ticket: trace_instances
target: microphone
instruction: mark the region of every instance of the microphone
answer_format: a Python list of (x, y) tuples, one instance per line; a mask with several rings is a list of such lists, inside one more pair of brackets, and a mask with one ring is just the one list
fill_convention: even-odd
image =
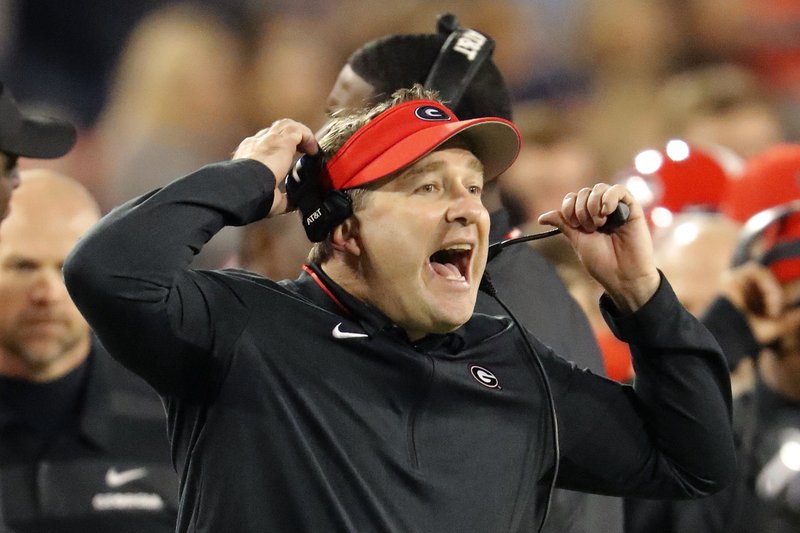
[[(560, 229), (555, 228), (554, 229), (527, 235), (494, 243), (489, 246), (487, 262), (495, 258), (506, 246), (545, 238), (562, 233)], [(619, 227), (626, 223), (630, 214), (630, 209), (627, 204), (620, 202), (617, 207), (612, 213), (608, 215), (605, 224), (597, 230), (603, 233), (609, 234)]]

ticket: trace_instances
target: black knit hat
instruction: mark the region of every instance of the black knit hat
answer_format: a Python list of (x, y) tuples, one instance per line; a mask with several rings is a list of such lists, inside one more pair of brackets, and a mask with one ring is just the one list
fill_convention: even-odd
[(64, 120), (27, 113), (21, 110), (8, 90), (0, 82), (0, 152), (26, 157), (48, 159), (60, 157), (68, 152), (76, 142), (76, 130), (72, 124)]

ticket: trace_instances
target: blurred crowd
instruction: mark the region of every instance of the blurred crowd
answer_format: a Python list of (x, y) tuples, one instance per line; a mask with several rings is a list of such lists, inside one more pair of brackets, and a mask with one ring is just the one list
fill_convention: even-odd
[[(76, 178), (98, 201), (102, 212), (207, 164), (229, 158), (241, 139), (282, 117), (292, 117), (315, 129), (325, 123), (327, 94), (350, 54), (365, 42), (391, 33), (433, 33), (438, 13), (456, 12), (461, 23), (491, 35), (497, 43), (494, 59), (512, 92), (514, 119), (525, 139), (519, 159), (498, 183), (515, 235), (542, 230), (535, 222), (539, 214), (559, 206), (564, 194), (599, 181), (624, 183), (647, 207), (659, 264), (686, 307), (700, 318), (722, 293), (746, 316), (776, 322), (789, 300), (800, 269), (774, 267), (793, 253), (772, 262), (763, 255), (779, 243), (800, 241), (800, 224), (789, 224), (800, 207), (787, 201), (800, 200), (800, 2), (793, 0), (493, 0), (464, 1), (276, 0), (94, 2), (87, 0), (0, 0), (0, 79), (23, 106), (65, 118), (78, 126), (78, 144), (64, 157), (45, 161), (20, 159), (20, 168), (47, 168)], [(276, 279), (296, 277), (310, 247), (294, 217), (283, 217), (220, 234), (196, 261), (205, 267), (242, 266)], [(789, 402), (800, 402), (800, 381), (783, 383), (800, 365), (800, 348), (781, 337), (800, 339), (800, 325), (788, 332), (753, 330), (755, 348), (729, 355), (735, 395), (749, 405), (760, 383)], [(603, 353), (607, 375), (622, 382), (635, 377), (626, 345), (611, 335), (596, 306), (601, 291), (577, 262), (565, 240), (552, 237), (534, 245), (552, 263), (587, 316)], [(763, 272), (734, 273), (731, 268), (752, 260), (773, 273), (787, 293), (762, 281)], [(784, 488), (763, 488), (762, 493), (800, 513), (800, 490), (790, 502)], [(783, 302), (774, 313), (764, 308), (769, 297)], [(764, 222), (751, 217), (776, 206)], [(765, 465), (779, 448), (767, 446)]]
[(800, 9), (796, 2), (776, 0), (685, 0), (681, 1), (595, 0), (436, 1), (400, 0), (387, 4), (360, 0), (286, 2), (149, 0), (141, 2), (40, 1), (30, 2), (0, 1), (0, 77), (21, 103), (59, 113), (81, 126), (78, 147), (53, 165), (86, 183), (105, 209), (200, 164), (229, 156), (242, 136), (287, 115), (316, 128), (323, 123), (327, 91), (349, 54), (364, 42), (391, 33), (432, 32), (436, 13), (455, 11), (464, 25), (478, 28), (497, 40), (495, 58), (520, 109), (516, 119), (530, 134), (531, 152), (515, 168), (515, 173), (535, 177), (526, 186), (544, 191), (528, 209), (543, 210), (559, 192), (550, 182), (538, 187), (539, 174), (553, 174), (533, 162), (552, 154), (553, 165), (564, 159), (573, 164), (561, 186), (567, 191), (578, 180), (609, 179), (643, 149), (657, 147), (676, 136), (691, 142), (724, 144), (745, 158), (776, 142), (800, 137)]

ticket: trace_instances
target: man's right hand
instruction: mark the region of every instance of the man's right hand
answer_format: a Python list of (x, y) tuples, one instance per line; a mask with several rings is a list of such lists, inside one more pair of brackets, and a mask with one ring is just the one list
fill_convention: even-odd
[(292, 166), (296, 152), (313, 155), (317, 153), (319, 148), (314, 134), (307, 126), (290, 119), (281, 119), (252, 136), (244, 139), (233, 154), (232, 159), (238, 159), (245, 158), (257, 160), (266, 165), (275, 174), (276, 182), (273, 204), (268, 216), (273, 216), (285, 213), (287, 209), (286, 195), (278, 187)]

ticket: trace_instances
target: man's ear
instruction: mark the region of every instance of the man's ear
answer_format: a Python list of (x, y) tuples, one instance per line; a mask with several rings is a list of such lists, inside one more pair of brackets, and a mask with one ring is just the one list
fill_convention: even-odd
[(350, 216), (341, 224), (336, 227), (332, 232), (331, 237), (333, 248), (336, 250), (345, 252), (358, 257), (361, 253), (359, 223), (355, 216)]

